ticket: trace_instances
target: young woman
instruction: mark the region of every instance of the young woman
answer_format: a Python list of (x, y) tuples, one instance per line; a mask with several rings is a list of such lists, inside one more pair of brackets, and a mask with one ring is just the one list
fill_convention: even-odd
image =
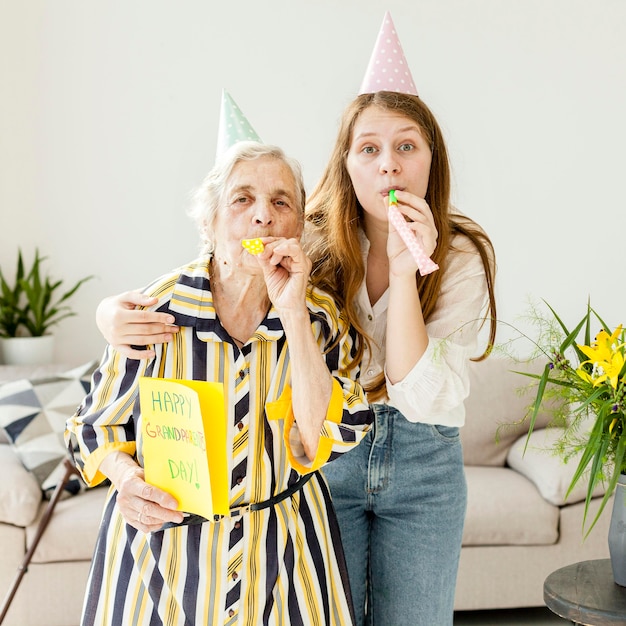
[[(466, 490), (459, 430), (464, 421), (463, 399), (469, 394), (468, 363), (476, 354), (481, 319), (491, 318), (488, 346), (495, 340), (494, 252), (487, 236), (472, 220), (457, 213), (450, 204), (450, 173), (446, 148), (437, 121), (422, 100), (414, 94), (381, 92), (359, 95), (345, 111), (331, 159), (307, 206), (307, 251), (313, 262), (312, 281), (330, 290), (364, 340), (361, 344), (362, 379), (375, 416), (373, 428), (358, 447), (325, 469), (341, 527), (358, 624), (452, 625), (455, 587), (466, 503)], [(440, 270), (421, 277), (406, 244), (387, 220), (388, 192), (395, 189), (399, 208)]]

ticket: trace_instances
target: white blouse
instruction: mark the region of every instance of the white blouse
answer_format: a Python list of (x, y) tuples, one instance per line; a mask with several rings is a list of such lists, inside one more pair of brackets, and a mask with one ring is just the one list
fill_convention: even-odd
[[(404, 379), (394, 384), (386, 378), (388, 398), (378, 401), (396, 407), (409, 421), (452, 426), (463, 426), (465, 418), (463, 401), (469, 393), (469, 359), (477, 355), (478, 333), (488, 301), (488, 292), (484, 268), (480, 256), (471, 241), (462, 235), (457, 235), (453, 242), (455, 249), (451, 250), (437, 305), (426, 326), (430, 344), (423, 355)], [(372, 307), (364, 280), (357, 297), (357, 311), (364, 330), (373, 338), (371, 353), (365, 356), (361, 370), (362, 382), (365, 386), (384, 370), (387, 314), (389, 294), (387, 290)], [(369, 251), (369, 241), (361, 230), (360, 237), (365, 265)]]

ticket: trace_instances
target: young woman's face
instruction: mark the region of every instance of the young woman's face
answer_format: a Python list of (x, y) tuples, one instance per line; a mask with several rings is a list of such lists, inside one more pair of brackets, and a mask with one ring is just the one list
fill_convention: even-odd
[(424, 199), (427, 191), (432, 153), (416, 123), (406, 116), (371, 105), (361, 113), (354, 126), (352, 140), (348, 154), (346, 164), (358, 201), (369, 216), (387, 221), (388, 193), (390, 189), (407, 191)]

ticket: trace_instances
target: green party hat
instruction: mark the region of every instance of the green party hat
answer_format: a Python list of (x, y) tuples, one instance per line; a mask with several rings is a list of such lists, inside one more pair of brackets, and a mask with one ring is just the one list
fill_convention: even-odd
[(262, 143), (258, 135), (228, 92), (222, 90), (222, 96), (217, 143), (216, 158), (218, 158), (231, 147), (235, 144), (241, 141), (256, 141)]

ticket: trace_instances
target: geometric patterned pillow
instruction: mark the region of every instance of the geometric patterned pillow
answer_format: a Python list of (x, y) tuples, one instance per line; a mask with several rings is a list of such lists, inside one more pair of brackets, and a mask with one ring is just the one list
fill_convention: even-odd
[[(69, 456), (64, 443), (64, 434), (66, 422), (90, 390), (91, 375), (97, 366), (97, 361), (92, 361), (83, 365), (58, 375), (32, 380), (24, 379), (0, 385), (0, 425), (25, 468), (34, 475), (45, 494), (51, 492), (64, 474), (63, 460)], [(66, 489), (71, 492), (77, 492), (81, 487), (81, 481), (74, 477)]]

